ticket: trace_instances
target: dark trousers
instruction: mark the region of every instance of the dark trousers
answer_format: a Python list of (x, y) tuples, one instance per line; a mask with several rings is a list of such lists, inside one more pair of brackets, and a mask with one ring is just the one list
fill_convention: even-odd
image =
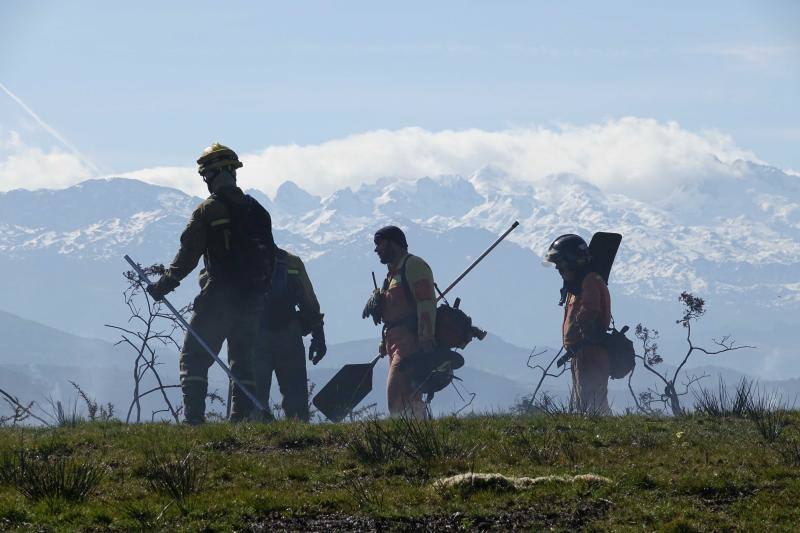
[(281, 406), (287, 418), (295, 418), (305, 421), (309, 421), (307, 377), (305, 352), (299, 320), (292, 320), (284, 329), (260, 329), (254, 355), (254, 367), (255, 385), (258, 399), (265, 403), (269, 401), (273, 370), (277, 379), (282, 398)]
[[(228, 344), (228, 361), (231, 371), (243, 385), (254, 391), (252, 356), (258, 331), (263, 299), (256, 295), (238, 295), (222, 288), (216, 288), (201, 294), (195, 300), (194, 314), (188, 323), (217, 356), (226, 340)], [(205, 401), (208, 390), (208, 370), (215, 361), (193, 336), (188, 331), (180, 355), (180, 374), (184, 403), (184, 416), (188, 423), (202, 423), (205, 419)], [(252, 402), (239, 387), (234, 386), (231, 397), (231, 420), (239, 420), (247, 416), (252, 409)]]

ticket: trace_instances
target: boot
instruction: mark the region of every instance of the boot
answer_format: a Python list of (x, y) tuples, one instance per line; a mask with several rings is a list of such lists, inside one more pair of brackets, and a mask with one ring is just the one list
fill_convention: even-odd
[(205, 406), (206, 386), (202, 386), (198, 383), (183, 384), (184, 419), (184, 423), (190, 425), (199, 425), (205, 423)]

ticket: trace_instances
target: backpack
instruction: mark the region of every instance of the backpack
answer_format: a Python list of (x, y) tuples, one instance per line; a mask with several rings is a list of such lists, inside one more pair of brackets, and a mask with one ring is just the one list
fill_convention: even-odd
[[(464, 366), (464, 357), (452, 349), (455, 348), (464, 348), (473, 338), (484, 339), (487, 333), (472, 325), (472, 318), (459, 309), (461, 299), (457, 298), (452, 307), (448, 304), (438, 305), (436, 312), (436, 348), (430, 353), (418, 352), (406, 358), (399, 363), (398, 368), (411, 373), (412, 389), (426, 395), (426, 401), (431, 401), (435, 393), (445, 388), (454, 380), (460, 380), (453, 371)], [(415, 302), (406, 274), (406, 265), (410, 253), (401, 266), (401, 283), (408, 302)], [(415, 310), (412, 321), (416, 332), (417, 318)]]
[(624, 326), (620, 331), (613, 327), (605, 334), (603, 345), (609, 353), (610, 362), (609, 373), (609, 377), (613, 379), (621, 379), (627, 376), (635, 367), (635, 350), (632, 341), (627, 338), (624, 334), (629, 330), (628, 326)]
[(292, 276), (288, 267), (287, 252), (278, 248), (276, 254), (269, 292), (265, 300), (265, 309), (262, 315), (262, 322), (267, 329), (272, 330), (284, 329), (297, 315), (296, 306), (300, 301), (302, 289), (297, 285), (296, 275)]
[(214, 193), (212, 197), (226, 205), (230, 218), (229, 253), (213, 269), (211, 274), (222, 277), (244, 289), (260, 291), (265, 291), (269, 288), (275, 259), (275, 246), (272, 234), (270, 214), (250, 195), (244, 195), (246, 201), (242, 204), (232, 202), (223, 195)]

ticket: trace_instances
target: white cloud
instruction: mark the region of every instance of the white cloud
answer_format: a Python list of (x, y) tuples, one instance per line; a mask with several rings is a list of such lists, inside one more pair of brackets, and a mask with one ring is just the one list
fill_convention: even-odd
[(290, 180), (313, 192), (325, 194), (345, 186), (355, 186), (385, 176), (413, 179), (425, 175), (450, 174), (469, 175), (486, 164), (500, 167), (514, 177), (534, 182), (549, 174), (573, 172), (606, 191), (621, 192), (643, 199), (655, 198), (677, 186), (702, 178), (717, 178), (732, 175), (733, 170), (726, 164), (738, 159), (757, 160), (753, 154), (737, 147), (731, 138), (716, 131), (696, 132), (687, 131), (674, 122), (662, 123), (649, 119), (624, 118), (595, 125), (521, 129), (493, 132), (476, 129), (432, 132), (417, 128), (372, 131), (314, 145), (272, 146), (259, 153), (243, 155), (245, 166), (239, 173), (244, 186), (271, 192), (283, 181)]
[(63, 188), (92, 177), (95, 173), (87, 165), (82, 158), (74, 153), (55, 147), (46, 150), (36, 147), (27, 146), (16, 132), (10, 132), (7, 138), (0, 140), (0, 191), (6, 191), (19, 188), (31, 189), (46, 188)]
[[(502, 131), (468, 130), (429, 131), (419, 128), (371, 131), (312, 145), (271, 146), (258, 153), (241, 154), (245, 166), (239, 172), (240, 184), (245, 188), (255, 188), (272, 194), (284, 180), (292, 180), (311, 192), (324, 195), (346, 186), (356, 187), (386, 176), (412, 180), (425, 175), (454, 174), (468, 176), (487, 164), (502, 168), (513, 177), (534, 182), (549, 174), (573, 173), (609, 192), (620, 192), (644, 200), (655, 199), (679, 186), (703, 179), (726, 179), (736, 174), (728, 164), (738, 159), (758, 161), (753, 154), (738, 147), (731, 137), (716, 131), (692, 132), (673, 122), (664, 123), (651, 119), (628, 117), (593, 125), (521, 128)], [(16, 147), (30, 168), (9, 159), (0, 162), (4, 190), (6, 180), (14, 179), (17, 186), (32, 187), (28, 179), (13, 175), (15, 168), (24, 176), (38, 176), (37, 186), (58, 187), (77, 182), (79, 176), (88, 176), (88, 170), (68, 154), (51, 151), (47, 154), (23, 147)], [(199, 196), (206, 196), (205, 185), (192, 167), (153, 167), (122, 174), (154, 184), (175, 187)], [(70, 164), (55, 164), (55, 158)]]
[(209, 194), (206, 186), (202, 179), (198, 174), (195, 166), (189, 167), (163, 166), (161, 167), (154, 167), (123, 173), (119, 176), (135, 179), (156, 185), (172, 187), (200, 197), (205, 197)]

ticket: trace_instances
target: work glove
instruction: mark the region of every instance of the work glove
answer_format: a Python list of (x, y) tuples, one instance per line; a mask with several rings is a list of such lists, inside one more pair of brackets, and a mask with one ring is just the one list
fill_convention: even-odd
[(308, 356), (310, 361), (315, 365), (324, 357), (327, 352), (327, 348), (325, 340), (324, 330), (322, 326), (319, 326), (311, 331), (311, 339)]
[(159, 280), (153, 283), (149, 284), (146, 288), (147, 291), (154, 300), (161, 301), (165, 295), (172, 291), (181, 284), (168, 275), (163, 275)]
[(367, 317), (371, 317), (375, 325), (380, 324), (382, 319), (382, 310), (383, 294), (379, 289), (375, 289), (366, 304), (362, 312), (362, 319), (366, 319)]

